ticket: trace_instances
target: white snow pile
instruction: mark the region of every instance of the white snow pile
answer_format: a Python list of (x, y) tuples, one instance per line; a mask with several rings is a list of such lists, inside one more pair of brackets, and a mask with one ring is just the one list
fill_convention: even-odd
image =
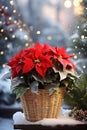
[(59, 119), (52, 118), (54, 119), (47, 118), (49, 119), (45, 118), (42, 120), (34, 122), (27, 121), (25, 118), (24, 113), (20, 112), (16, 112), (13, 116), (14, 124), (18, 125), (16, 124), (21, 125), (19, 124), (26, 125), (30, 125), (28, 124), (36, 125), (37, 124), (45, 126), (50, 126), (63, 125), (72, 125), (83, 124), (83, 122), (78, 121), (69, 117), (70, 116), (65, 115), (61, 115), (57, 118)]

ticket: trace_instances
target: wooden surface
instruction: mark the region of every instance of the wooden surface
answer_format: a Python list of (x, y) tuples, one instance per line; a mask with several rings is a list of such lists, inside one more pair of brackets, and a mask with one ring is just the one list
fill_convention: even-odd
[(63, 126), (59, 125), (53, 127), (51, 126), (34, 125), (20, 125), (16, 124), (18, 125), (15, 124), (14, 127), (15, 130), (17, 129), (26, 130), (87, 130), (87, 124), (81, 125), (74, 125), (76, 126), (68, 125), (70, 126), (66, 125), (61, 125)]

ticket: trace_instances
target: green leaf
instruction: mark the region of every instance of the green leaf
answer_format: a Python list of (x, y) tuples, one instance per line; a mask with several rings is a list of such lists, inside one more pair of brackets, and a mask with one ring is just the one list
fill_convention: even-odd
[(48, 83), (44, 84), (45, 89), (56, 88), (58, 88), (60, 84), (61, 83), (49, 83), (47, 84)]
[(68, 85), (66, 93), (64, 98), (65, 102), (71, 105), (80, 109), (87, 110), (87, 77), (83, 74), (78, 78), (76, 78), (73, 80), (74, 77), (72, 76), (73, 77), (68, 77), (68, 80), (66, 81), (69, 81), (69, 85)]
[(14, 87), (12, 90), (12, 92), (16, 94), (16, 99), (20, 98), (26, 91), (27, 87), (21, 86), (21, 85), (17, 87)]
[(17, 99), (21, 97), (26, 91), (26, 88), (22, 87), (18, 89), (17, 88), (16, 94), (17, 96), (16, 97)]
[(32, 77), (37, 81), (42, 83), (43, 85), (43, 79), (39, 76), (37, 74), (33, 74)]
[(49, 89), (48, 88), (49, 94), (50, 95), (51, 95), (58, 91), (58, 88), (54, 87), (56, 88), (53, 87)]
[(52, 84), (48, 83), (50, 84), (45, 84), (44, 88), (45, 86), (45, 90), (46, 89), (49, 91), (49, 95), (51, 95), (55, 92), (57, 92), (59, 87), (60, 83), (56, 84), (57, 83), (50, 83)]

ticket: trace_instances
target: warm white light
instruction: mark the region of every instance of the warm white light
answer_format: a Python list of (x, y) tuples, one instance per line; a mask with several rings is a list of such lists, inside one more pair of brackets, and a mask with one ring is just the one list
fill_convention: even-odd
[(15, 5), (14, 4), (13, 0), (11, 0), (10, 3), (11, 5)]
[(13, 35), (12, 34), (12, 38), (15, 38), (17, 36)]
[(9, 17), (9, 20), (12, 20), (12, 17)]
[(14, 21), (15, 25), (17, 22), (15, 19)]
[(0, 14), (3, 16), (4, 16), (4, 13)]
[(1, 32), (4, 32), (4, 29), (1, 29)]
[(75, 54), (74, 59), (77, 59), (77, 55), (76, 56)]
[(81, 5), (81, 2), (84, 0), (73, 0), (74, 10), (75, 15), (79, 15), (83, 14), (83, 9)]
[(4, 53), (4, 51), (1, 51), (0, 54), (3, 55)]
[(21, 28), (18, 30), (23, 31), (23, 29)]
[(1, 7), (4, 8), (4, 6)]
[(70, 0), (66, 0), (64, 3), (64, 5), (66, 8), (70, 8), (72, 5), (71, 1)]
[(48, 40), (52, 40), (52, 37), (51, 36), (47, 36), (47, 38)]
[(79, 0), (74, 0), (73, 3), (74, 6), (76, 7), (80, 6), (80, 4)]
[(83, 69), (87, 68), (85, 67), (87, 66), (83, 65)]
[(3, 68), (7, 66), (5, 65), (4, 63), (2, 66)]
[(11, 29), (10, 27), (9, 31), (13, 31), (12, 27)]
[(4, 40), (8, 40), (8, 37), (5, 37)]
[(80, 54), (81, 54), (81, 52), (77, 53)]
[(75, 39), (73, 39), (73, 42), (75, 42)]
[(77, 46), (74, 47), (77, 49)]
[(13, 10), (13, 13), (16, 13), (16, 10)]
[(79, 29), (79, 26), (76, 27)]
[(84, 39), (85, 38), (84, 35), (81, 35), (81, 39)]
[(24, 37), (27, 41), (28, 40), (28, 36), (26, 35), (24, 35)]
[(8, 7), (5, 7), (6, 10), (8, 10)]
[(29, 45), (29, 43), (25, 43), (25, 46), (28, 47)]
[(85, 28), (84, 31), (87, 31)]
[(0, 21), (0, 24), (2, 24), (2, 21)]
[(8, 43), (7, 48), (10, 48), (12, 46), (9, 44)]
[(37, 31), (36, 34), (40, 34), (40, 31)]

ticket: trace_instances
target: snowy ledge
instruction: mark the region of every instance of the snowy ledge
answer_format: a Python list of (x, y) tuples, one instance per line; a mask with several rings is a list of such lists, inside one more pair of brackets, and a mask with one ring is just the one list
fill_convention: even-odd
[(13, 116), (14, 125), (18, 125), (16, 124), (21, 125), (21, 124), (24, 125), (36, 125), (49, 126), (63, 125), (77, 125), (84, 124), (84, 122), (81, 122), (71, 118), (67, 116), (59, 116), (59, 118), (58, 119), (54, 119), (53, 117), (53, 119), (49, 119), (45, 118), (42, 120), (34, 122), (27, 121), (25, 118), (24, 113), (20, 112), (16, 112)]

